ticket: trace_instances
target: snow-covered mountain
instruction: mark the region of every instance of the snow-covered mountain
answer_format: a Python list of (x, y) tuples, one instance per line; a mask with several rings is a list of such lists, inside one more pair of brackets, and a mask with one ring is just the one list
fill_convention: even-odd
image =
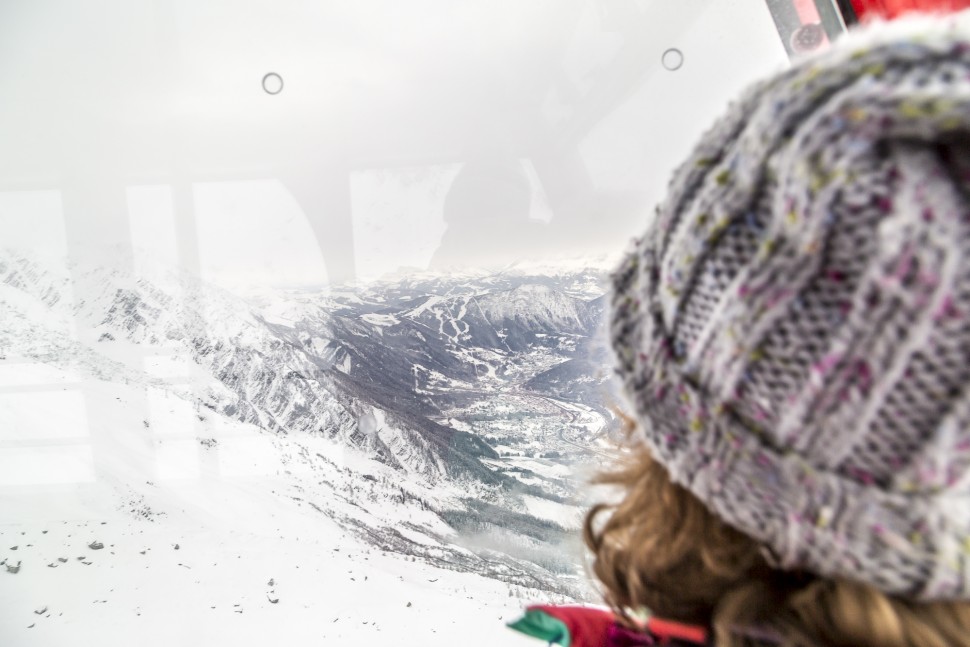
[[(110, 266), (60, 265), (10, 250), (0, 254), (0, 383), (14, 375), (17, 392), (49, 393), (49, 374), (65, 375), (63, 388), (83, 393), (86, 421), (13, 407), (0, 415), (8, 437), (29, 448), (57, 417), (66, 437), (89, 437), (100, 508), (120, 511), (137, 523), (169, 524), (185, 513), (186, 495), (172, 498), (173, 483), (195, 478), (226, 485), (242, 474), (258, 481), (245, 486), (303, 509), (365, 546), (436, 568), (494, 578), (517, 588), (574, 597), (585, 595), (575, 529), (581, 512), (575, 489), (595, 446), (614, 424), (605, 406), (605, 372), (591, 370), (607, 361), (598, 329), (603, 307), (593, 288), (602, 277), (597, 270), (580, 269), (553, 276), (511, 272), (464, 276), (414, 277), (322, 293), (276, 294), (245, 300), (178, 272), (158, 270), (149, 276)], [(242, 506), (235, 493), (197, 508), (197, 517), (221, 516), (226, 506)]]

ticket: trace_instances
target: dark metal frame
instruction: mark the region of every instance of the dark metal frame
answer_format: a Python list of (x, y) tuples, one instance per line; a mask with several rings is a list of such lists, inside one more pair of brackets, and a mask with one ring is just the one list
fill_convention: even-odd
[(852, 4), (851, 0), (836, 0), (836, 3), (841, 14), (843, 22), (847, 27), (851, 27), (853, 25), (858, 24), (858, 17)]
[[(851, 0), (813, 0), (820, 19), (820, 25), (824, 31), (829, 41), (835, 40), (839, 35), (858, 22)], [(774, 21), (780, 37), (789, 56), (793, 56), (797, 53), (791, 48), (790, 37), (795, 31), (803, 26), (799, 18), (792, 0), (765, 0)]]

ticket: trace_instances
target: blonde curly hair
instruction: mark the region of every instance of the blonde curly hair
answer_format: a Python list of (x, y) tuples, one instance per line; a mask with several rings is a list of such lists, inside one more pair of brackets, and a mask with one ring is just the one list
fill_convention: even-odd
[[(585, 518), (584, 539), (593, 556), (592, 570), (604, 587), (605, 600), (625, 623), (635, 627), (634, 613), (643, 608), (667, 619), (710, 625), (717, 647), (750, 647), (768, 645), (791, 647), (970, 647), (970, 601), (918, 602), (891, 596), (863, 583), (820, 578), (805, 572), (787, 572), (771, 567), (771, 557), (754, 540), (723, 523), (687, 490), (673, 483), (665, 470), (642, 445), (632, 447), (613, 469), (598, 476), (594, 482), (621, 488), (625, 496), (617, 503), (594, 505)], [(627, 419), (628, 432), (635, 426)]]

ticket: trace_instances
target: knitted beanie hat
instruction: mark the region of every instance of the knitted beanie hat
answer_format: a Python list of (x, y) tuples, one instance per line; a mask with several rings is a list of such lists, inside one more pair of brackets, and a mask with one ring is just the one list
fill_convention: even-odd
[(920, 18), (873, 26), (842, 38), (832, 49), (750, 89), (709, 132), (675, 175), (655, 221), (615, 273), (611, 331), (618, 369), (654, 457), (717, 516), (767, 547), (781, 567), (869, 583), (886, 592), (924, 599), (970, 599), (970, 13), (943, 19)]

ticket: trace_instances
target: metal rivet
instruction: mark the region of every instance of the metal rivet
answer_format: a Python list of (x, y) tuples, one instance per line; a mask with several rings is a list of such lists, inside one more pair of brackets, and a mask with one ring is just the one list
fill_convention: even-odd
[(262, 86), (265, 92), (271, 95), (279, 94), (283, 88), (283, 81), (281, 76), (274, 72), (268, 72), (262, 79)]
[(661, 60), (663, 66), (670, 71), (675, 71), (682, 67), (684, 60), (683, 52), (676, 48), (670, 48), (663, 52)]

